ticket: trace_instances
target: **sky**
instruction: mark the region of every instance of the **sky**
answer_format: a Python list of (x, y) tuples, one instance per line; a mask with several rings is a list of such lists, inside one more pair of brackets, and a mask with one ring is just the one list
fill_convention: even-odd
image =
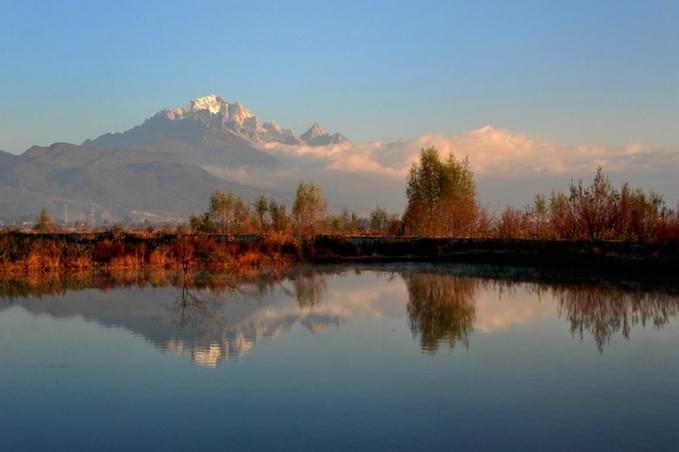
[(679, 1), (411, 1), (345, 1), (341, 2), (283, 1), (117, 1), (113, 2), (0, 0), (0, 148), (18, 154), (34, 144), (45, 145), (59, 141), (75, 142), (132, 127), (159, 110), (184, 104), (190, 99), (212, 93), (243, 102), (263, 120), (272, 120), (301, 133), (316, 120), (331, 131), (340, 131), (356, 142), (413, 139), (424, 134), (456, 135), (488, 125), (563, 145), (626, 146), (638, 142), (655, 149), (676, 148), (679, 142)]

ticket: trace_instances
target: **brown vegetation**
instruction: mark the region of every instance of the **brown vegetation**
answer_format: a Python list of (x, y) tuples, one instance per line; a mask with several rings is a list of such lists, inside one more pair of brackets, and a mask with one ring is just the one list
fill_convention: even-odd
[[(375, 258), (398, 259), (467, 259), (471, 256), (495, 262), (541, 264), (552, 261), (579, 264), (590, 256), (600, 254), (610, 257), (624, 255), (639, 263), (654, 261), (659, 265), (677, 264), (677, 247), (628, 249), (624, 247), (601, 246), (601, 242), (677, 245), (679, 241), (679, 212), (666, 206), (660, 195), (624, 184), (617, 190), (599, 167), (590, 186), (572, 182), (567, 193), (537, 194), (532, 206), (521, 209), (508, 207), (496, 216), (478, 205), (473, 175), (466, 160), (458, 161), (451, 155), (442, 159), (435, 147), (422, 150), (419, 163), (414, 164), (408, 177), (406, 210), (402, 218), (377, 206), (366, 219), (346, 209), (339, 215), (328, 215), (325, 198), (319, 185), (299, 183), (291, 214), (282, 204), (261, 196), (251, 205), (230, 193), (213, 192), (207, 211), (173, 230), (133, 232), (117, 227), (102, 233), (52, 233), (54, 226), (45, 208), (39, 216), (33, 233), (10, 231), (0, 232), (0, 267), (4, 271), (27, 272), (99, 268), (187, 268), (199, 266), (211, 268), (237, 268), (279, 265), (295, 260)], [(522, 244), (508, 244), (503, 242), (517, 239), (534, 241)], [(377, 241), (362, 241), (359, 237), (377, 236)], [(449, 240), (454, 238), (483, 239), (463, 242)], [(485, 239), (498, 239), (492, 244)]]
[(451, 154), (443, 159), (435, 148), (422, 149), (419, 162), (413, 165), (407, 180), (407, 206), (402, 217), (377, 206), (366, 218), (346, 209), (338, 214), (328, 214), (322, 190), (318, 185), (299, 183), (291, 215), (284, 206), (260, 196), (252, 207), (230, 193), (215, 192), (210, 201), (208, 211), (190, 221), (191, 229), (196, 232), (223, 233), (258, 233), (274, 232), (304, 236), (321, 235), (360, 235), (430, 237), (599, 241), (603, 240), (632, 241), (650, 243), (679, 241), (679, 211), (668, 207), (660, 195), (624, 184), (618, 189), (613, 186), (601, 168), (597, 169), (591, 185), (571, 182), (566, 193), (554, 192), (548, 196), (537, 194), (532, 205), (521, 209), (513, 207), (494, 213), (478, 204), (474, 179), (467, 160), (458, 161)]
[(275, 233), (266, 234), (249, 241), (217, 235), (204, 234), (116, 233), (110, 232), (98, 234), (36, 234), (16, 232), (0, 233), (0, 267), (4, 273), (22, 273), (51, 272), (65, 270), (82, 270), (95, 268), (108, 269), (133, 269), (158, 268), (187, 269), (197, 267), (217, 269), (261, 268), (269, 266), (286, 266), (295, 259), (298, 247), (293, 237)]

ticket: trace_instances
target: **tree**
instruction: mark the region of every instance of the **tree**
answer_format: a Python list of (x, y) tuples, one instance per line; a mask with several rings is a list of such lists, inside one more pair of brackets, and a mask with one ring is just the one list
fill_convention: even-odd
[(370, 213), (370, 232), (378, 234), (384, 234), (389, 227), (390, 223), (390, 218), (388, 213), (386, 209), (378, 206)]
[(332, 233), (346, 234), (352, 234), (356, 232), (358, 228), (358, 221), (359, 219), (356, 213), (345, 208), (344, 208), (340, 214), (332, 215), (327, 216), (326, 223)]
[(260, 232), (262, 232), (266, 229), (267, 225), (267, 220), (266, 216), (269, 210), (269, 203), (265, 197), (261, 194), (260, 194), (254, 204), (255, 217), (257, 222), (257, 226)]
[(239, 197), (234, 201), (233, 212), (233, 217), (232, 232), (250, 232), (250, 218), (251, 216), (249, 206)]
[(498, 222), (497, 233), (499, 238), (506, 239), (510, 239), (525, 238), (528, 231), (528, 221), (529, 214), (513, 207), (506, 207), (502, 212)]
[(231, 193), (226, 194), (221, 191), (216, 191), (211, 194), (207, 216), (211, 224), (214, 225), (215, 232), (222, 233), (230, 232), (234, 223), (233, 211), (235, 202), (235, 196)]
[(542, 194), (537, 194), (534, 200), (534, 204), (532, 213), (534, 218), (535, 231), (534, 231), (536, 238), (544, 238), (545, 232), (545, 228), (547, 220), (547, 204), (545, 196)]
[(226, 233), (232, 233), (243, 232), (251, 230), (250, 223), (251, 212), (247, 204), (239, 197), (234, 196), (232, 193), (225, 193), (221, 191), (214, 191), (210, 198), (208, 210), (203, 214), (199, 216), (192, 215), (189, 222), (190, 226), (193, 231), (197, 231), (223, 234)]
[(47, 209), (46, 208), (42, 208), (34, 226), (34, 230), (42, 232), (47, 232), (52, 231), (54, 227), (52, 219)]
[(307, 184), (300, 182), (298, 186), (293, 207), (293, 215), (295, 226), (298, 232), (305, 234), (313, 234), (323, 220), (325, 221), (327, 205), (320, 186), (313, 184)]
[(598, 167), (592, 184), (588, 187), (584, 187), (581, 180), (578, 185), (571, 183), (569, 189), (570, 193), (569, 200), (570, 208), (576, 220), (576, 230), (577, 238), (592, 240), (600, 240), (610, 238), (613, 232), (619, 195), (603, 172), (602, 168)]
[(290, 227), (290, 218), (287, 212), (286, 206), (277, 203), (273, 200), (270, 200), (268, 208), (269, 210), (269, 215), (271, 219), (271, 225), (274, 230), (280, 232), (286, 232)]
[(464, 234), (470, 234), (476, 218), (477, 211), (475, 183), (467, 158), (459, 162), (451, 153), (443, 162), (436, 148), (432, 147), (421, 151), (419, 164), (415, 163), (409, 172), (407, 190), (408, 203), (404, 217), (404, 222), (409, 233), (428, 236), (456, 236)]
[(570, 211), (568, 197), (563, 193), (552, 192), (549, 205), (549, 220), (552, 232), (556, 237), (561, 239), (568, 238), (572, 238), (574, 235), (574, 224), (572, 212)]

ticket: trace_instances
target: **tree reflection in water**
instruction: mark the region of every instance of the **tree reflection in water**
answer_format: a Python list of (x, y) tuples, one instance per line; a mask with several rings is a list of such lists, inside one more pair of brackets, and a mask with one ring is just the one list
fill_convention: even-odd
[(170, 308), (177, 326), (183, 328), (191, 325), (199, 327), (208, 323), (225, 323), (225, 319), (218, 315), (217, 309), (221, 304), (217, 291), (201, 289), (194, 280), (194, 275), (186, 271), (182, 271), (178, 277), (181, 282), (181, 288), (176, 301)]
[[(66, 292), (94, 288), (105, 292), (118, 287), (177, 287), (177, 300), (169, 305), (171, 321), (180, 329), (192, 329), (192, 337), (234, 338), (232, 342), (245, 343), (239, 336), (254, 338), (261, 334), (274, 334), (281, 329), (287, 329), (295, 322), (313, 319), (314, 325), (324, 322), (338, 324), (338, 318), (345, 320), (361, 311), (356, 304), (359, 295), (346, 286), (340, 297), (324, 301), (332, 277), (364, 272), (380, 277), (386, 275), (387, 285), (400, 284), (392, 279), (402, 277), (407, 291), (407, 310), (409, 327), (425, 352), (434, 353), (446, 342), (451, 348), (461, 344), (468, 346), (475, 323), (481, 322), (488, 309), (487, 304), (476, 302), (485, 293), (484, 299), (522, 296), (522, 292), (532, 293), (549, 300), (554, 300), (556, 313), (568, 322), (573, 336), (585, 337), (591, 334), (600, 351), (618, 334), (629, 339), (636, 326), (662, 328), (679, 314), (679, 298), (674, 287), (652, 290), (640, 290), (614, 284), (588, 281), (578, 284), (555, 282), (540, 282), (540, 274), (508, 269), (485, 269), (479, 267), (414, 265), (410, 266), (316, 267), (300, 267), (284, 272), (259, 272), (250, 274), (218, 273), (196, 271), (118, 272), (107, 274), (85, 272), (27, 277), (0, 275), (0, 306), (29, 297), (64, 296)], [(234, 308), (232, 295), (239, 295), (248, 303), (247, 325), (233, 318)], [(269, 319), (270, 312), (260, 315), (257, 303), (270, 295), (267, 301), (281, 306), (281, 319)], [(298, 311), (293, 315), (284, 305), (283, 299), (295, 299)], [(50, 310), (49, 306), (31, 301), (34, 310)], [(229, 345), (234, 354), (245, 346)], [(55, 305), (54, 309), (66, 309), (68, 305)], [(521, 309), (510, 304), (503, 309)], [(93, 308), (80, 307), (88, 312)], [(374, 305), (373, 311), (382, 309)]]
[(470, 334), (473, 330), (473, 324), (475, 317), (475, 298), (481, 283), (481, 279), (437, 273), (426, 273), (412, 272), (401, 274), (407, 286), (409, 299), (407, 307), (410, 323), (410, 328), (414, 335), (419, 335), (422, 349), (428, 352), (436, 352), (442, 342), (447, 342), (452, 349), (458, 342), (468, 346)]
[[(242, 275), (227, 272), (221, 273), (182, 270), (177, 273), (175, 285), (180, 289), (176, 302), (172, 307), (176, 320), (177, 325), (181, 327), (189, 325), (199, 326), (203, 323), (225, 323), (225, 318), (217, 313), (228, 297), (234, 295), (240, 295), (246, 300), (261, 299), (279, 288), (289, 296), (290, 292), (280, 284), (282, 277), (279, 273), (261, 273), (254, 276), (246, 277)], [(320, 292), (317, 296), (320, 300)]]
[(632, 290), (620, 287), (610, 287), (598, 285), (549, 284), (503, 279), (485, 279), (441, 272), (420, 272), (414, 271), (401, 274), (406, 284), (409, 299), (407, 307), (411, 329), (414, 335), (419, 336), (422, 349), (427, 352), (436, 352), (442, 343), (447, 343), (452, 348), (461, 343), (468, 347), (476, 316), (476, 299), (482, 290), (493, 290), (498, 298), (515, 292), (523, 287), (530, 293), (536, 293), (541, 296), (549, 294), (554, 298), (559, 316), (568, 320), (571, 333), (583, 339), (587, 333), (592, 335), (600, 352), (617, 333), (629, 340), (632, 329), (638, 325), (645, 327), (650, 324), (660, 329), (679, 314), (679, 296), (671, 292)]
[(295, 296), (300, 308), (310, 308), (320, 304), (324, 293), (327, 287), (327, 283), (326, 274), (312, 269), (307, 268), (294, 272), (291, 277), (293, 284)]
[(559, 315), (565, 317), (570, 323), (571, 334), (576, 335), (583, 339), (585, 332), (590, 332), (594, 338), (600, 351), (610, 342), (611, 338), (620, 332), (626, 339), (630, 339), (630, 334), (633, 327), (640, 324), (644, 327), (651, 322), (655, 328), (661, 328), (679, 313), (679, 296), (660, 292), (625, 291), (617, 288), (603, 287), (563, 287), (555, 286), (550, 289), (558, 302)]

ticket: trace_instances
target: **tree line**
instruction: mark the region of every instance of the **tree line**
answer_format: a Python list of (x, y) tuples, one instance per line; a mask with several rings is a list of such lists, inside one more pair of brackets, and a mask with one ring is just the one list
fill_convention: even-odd
[[(406, 189), (407, 203), (403, 216), (378, 206), (366, 217), (347, 209), (335, 214), (328, 212), (327, 202), (320, 185), (299, 182), (291, 208), (261, 194), (252, 204), (233, 194), (216, 191), (210, 197), (207, 211), (200, 215), (192, 215), (188, 223), (179, 227), (178, 232), (236, 233), (333, 234), (363, 234), (399, 236), (563, 240), (679, 241), (679, 209), (671, 209), (659, 194), (623, 183), (619, 188), (614, 187), (601, 168), (597, 169), (591, 184), (571, 181), (567, 191), (536, 195), (531, 205), (522, 208), (508, 207), (499, 212), (492, 212), (478, 203), (475, 180), (467, 159), (458, 160), (451, 154), (443, 158), (435, 147), (421, 149), (419, 161), (414, 163), (408, 175)], [(54, 228), (48, 213), (44, 208), (36, 221), (35, 229), (46, 232)]]
[(339, 214), (328, 214), (327, 201), (319, 185), (299, 182), (291, 211), (285, 205), (260, 194), (251, 205), (235, 194), (216, 191), (210, 197), (207, 211), (200, 215), (191, 215), (188, 225), (191, 231), (228, 234), (235, 233), (264, 233), (268, 232), (295, 233), (305, 235), (324, 233), (358, 234), (369, 233), (388, 235), (400, 233), (401, 221), (398, 214), (391, 214), (385, 209), (378, 206), (366, 217), (359, 216), (356, 212), (345, 209)]

